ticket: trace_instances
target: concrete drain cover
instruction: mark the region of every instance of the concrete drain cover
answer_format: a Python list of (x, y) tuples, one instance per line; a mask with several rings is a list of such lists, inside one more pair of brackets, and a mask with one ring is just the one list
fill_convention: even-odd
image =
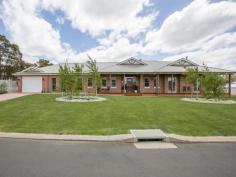
[(163, 140), (167, 137), (163, 131), (159, 129), (132, 129), (134, 130), (130, 130), (130, 131), (134, 138), (136, 138), (138, 140)]
[(134, 143), (134, 146), (138, 149), (174, 149), (178, 147), (172, 143), (158, 142), (136, 142), (138, 143)]

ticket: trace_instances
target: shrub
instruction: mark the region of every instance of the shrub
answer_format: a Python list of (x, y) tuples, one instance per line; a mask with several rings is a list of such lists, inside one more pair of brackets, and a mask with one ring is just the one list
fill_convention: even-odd
[(210, 72), (206, 68), (206, 72), (203, 75), (202, 79), (201, 80), (202, 86), (203, 84), (202, 91), (203, 95), (207, 98), (221, 98), (224, 94), (224, 83), (225, 85), (224, 79), (223, 77), (216, 73)]
[(138, 90), (138, 86), (137, 85), (133, 85), (133, 90)]
[(7, 93), (7, 84), (4, 82), (0, 84), (0, 94)]

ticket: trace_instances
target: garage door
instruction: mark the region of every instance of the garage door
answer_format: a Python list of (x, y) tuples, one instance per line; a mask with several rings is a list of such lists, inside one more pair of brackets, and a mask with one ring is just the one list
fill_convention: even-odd
[(42, 91), (42, 77), (40, 76), (23, 76), (22, 79), (22, 92), (34, 92), (41, 93)]

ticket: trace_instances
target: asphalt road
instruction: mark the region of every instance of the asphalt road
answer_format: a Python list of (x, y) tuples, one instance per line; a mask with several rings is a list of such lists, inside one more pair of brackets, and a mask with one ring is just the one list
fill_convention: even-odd
[(160, 177), (236, 177), (236, 144), (177, 144), (178, 149), (160, 150), (137, 150), (132, 144), (112, 143), (71, 142), (61, 141), (44, 141), (24, 140), (0, 139), (0, 177)]

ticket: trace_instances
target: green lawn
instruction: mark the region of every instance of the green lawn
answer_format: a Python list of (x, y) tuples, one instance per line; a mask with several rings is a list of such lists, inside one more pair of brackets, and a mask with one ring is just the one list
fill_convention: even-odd
[(166, 97), (138, 97), (110, 96), (106, 97), (108, 101), (89, 103), (67, 103), (54, 101), (58, 95), (46, 95), (33, 95), (2, 102), (0, 102), (0, 131), (7, 132), (22, 132), (45, 133), (68, 134), (115, 134), (126, 133), (131, 129), (159, 128), (166, 132), (187, 135), (236, 135), (236, 105), (226, 105), (206, 104), (183, 102), (180, 98)]

